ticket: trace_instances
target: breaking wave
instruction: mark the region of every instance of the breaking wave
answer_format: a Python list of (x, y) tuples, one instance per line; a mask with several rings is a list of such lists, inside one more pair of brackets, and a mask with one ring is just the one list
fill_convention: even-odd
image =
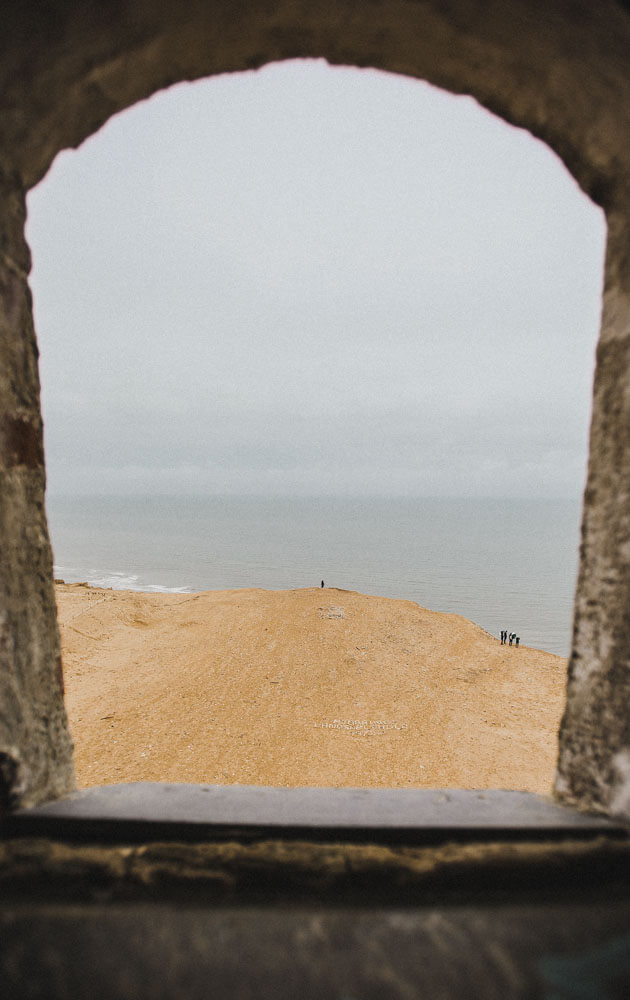
[(67, 583), (87, 582), (91, 586), (105, 589), (122, 590), (132, 590), (145, 592), (166, 593), (191, 593), (191, 588), (186, 586), (176, 587), (170, 587), (160, 584), (153, 584), (145, 583), (139, 575), (126, 573), (119, 571), (103, 571), (95, 569), (87, 570), (83, 568), (63, 566), (55, 564), (53, 570), (55, 579), (62, 579)]

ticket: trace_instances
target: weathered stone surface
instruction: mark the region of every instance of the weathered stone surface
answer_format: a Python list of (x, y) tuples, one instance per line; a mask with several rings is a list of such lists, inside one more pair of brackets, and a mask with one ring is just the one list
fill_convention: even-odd
[(0, 44), (0, 533), (0, 664), (3, 680), (0, 702), (0, 787), (5, 800), (26, 805), (52, 797), (71, 786), (70, 748), (59, 694), (57, 641), (44, 510), (36, 355), (25, 275), (30, 260), (21, 232), (24, 215), (24, 191), (43, 176), (59, 150), (80, 143), (116, 112), (177, 81), (260, 66), (269, 61), (295, 57), (324, 57), (332, 63), (366, 65), (426, 79), (453, 92), (469, 94), (511, 123), (528, 129), (555, 149), (585, 191), (607, 210), (610, 230), (603, 325), (596, 380), (591, 459), (585, 511), (583, 552), (576, 607), (575, 643), (560, 752), (558, 794), (581, 805), (630, 814), (630, 611), (630, 540), (628, 536), (628, 397), (630, 392), (628, 310), (630, 291), (628, 211), (630, 204), (630, 13), (627, 2), (580, 0), (362, 0), (254, 0), (246, 5), (227, 0), (193, 0), (181, 5), (146, 0), (117, 0), (111, 3), (25, 0), (5, 6)]
[(630, 817), (630, 259), (630, 202), (607, 215), (609, 227), (605, 281), (602, 331), (598, 347), (588, 476), (583, 519), (580, 570), (576, 599), (573, 650), (570, 662), (566, 707), (560, 734), (560, 750), (556, 790), (564, 799), (581, 805)]
[(587, 841), (569, 839), (557, 842), (456, 842), (424, 847), (272, 840), (249, 843), (234, 841), (207, 843), (150, 843), (139, 845), (70, 844), (46, 839), (18, 838), (0, 842), (0, 896), (5, 902), (39, 897), (72, 900), (182, 899), (201, 902), (243, 903), (271, 899), (276, 903), (316, 898), (345, 904), (370, 903), (400, 904), (412, 899), (417, 903), (451, 899), (461, 901), (513, 897), (524, 891), (527, 897), (551, 900), (576, 898), (594, 888), (608, 898), (613, 893), (627, 897), (630, 892), (630, 842), (604, 836)]
[(103, 904), (0, 907), (0, 974), (7, 997), (16, 1000), (38, 997), (72, 998), (88, 994), (92, 1000), (208, 1000), (256, 1000), (273, 996), (274, 1000), (393, 1000), (482, 998), (486, 1000), (544, 1000), (573, 997), (626, 998), (630, 985), (629, 904), (616, 901), (594, 905), (496, 905), (372, 908), (307, 905), (286, 908), (263, 906), (205, 908), (131, 903), (114, 908)]
[(32, 803), (68, 792), (74, 787), (71, 749), (60, 683), (60, 655), (57, 631), (51, 555), (44, 508), (44, 471), (36, 345), (31, 312), (31, 298), (26, 275), (20, 266), (29, 262), (23, 235), (24, 201), (13, 186), (0, 192), (1, 250), (0, 277), (0, 678), (0, 810), (21, 803)]
[(252, 1000), (257, 997), (293, 998), (445, 998), (478, 997), (510, 1000), (579, 995), (610, 997), (627, 996), (630, 983), (630, 873), (628, 844), (603, 842), (589, 844), (451, 845), (429, 849), (395, 849), (355, 845), (267, 842), (256, 844), (151, 844), (141, 847), (70, 846), (46, 841), (14, 841), (0, 845), (0, 975), (6, 995), (13, 999), (37, 996), (115, 998), (225, 997)]
[(0, 146), (9, 149), (28, 187), (41, 177), (60, 148), (80, 143), (115, 112), (179, 80), (256, 67), (273, 60), (298, 57), (324, 57), (331, 62), (373, 66), (426, 79), (450, 91), (470, 93), (506, 119), (530, 129), (556, 149), (583, 186), (602, 202), (622, 179), (620, 145), (626, 141), (629, 127), (623, 108), (629, 94), (630, 18), (615, 0), (602, 0), (595, 11), (588, 0), (513, 0), (508, 4), (495, 0), (427, 0), (420, 4), (394, 0), (296, 2), (292, 0), (262, 0), (242, 6), (225, 0), (194, 0), (184, 5), (163, 5), (151, 0), (117, 0), (116, 4), (78, 6), (70, 0), (60, 0), (44, 8), (32, 0), (8, 8), (0, 51), (2, 91), (6, 108), (0, 133)]

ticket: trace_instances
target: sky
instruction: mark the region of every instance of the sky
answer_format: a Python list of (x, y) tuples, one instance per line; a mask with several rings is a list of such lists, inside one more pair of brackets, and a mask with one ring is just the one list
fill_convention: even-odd
[(553, 152), (526, 132), (509, 126), (466, 97), (455, 97), (419, 81), (371, 70), (333, 68), (319, 61), (283, 63), (168, 89), (116, 116), (77, 150), (63, 151), (29, 198), (27, 235), (33, 254), (32, 288), (39, 344), (49, 494), (230, 494), (577, 497), (584, 487), (594, 353), (600, 317), (605, 221)]

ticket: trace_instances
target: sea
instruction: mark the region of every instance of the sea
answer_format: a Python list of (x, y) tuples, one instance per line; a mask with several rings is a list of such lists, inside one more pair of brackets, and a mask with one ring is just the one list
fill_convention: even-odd
[(568, 656), (578, 555), (581, 503), (577, 500), (540, 499), (292, 497), (230, 496), (179, 497), (159, 496), (49, 496), (47, 506), (57, 578), (107, 588), (167, 593), (244, 588), (284, 589), (325, 586), (412, 601), (431, 610), (461, 614), (497, 637), (502, 629), (520, 634), (521, 644)]

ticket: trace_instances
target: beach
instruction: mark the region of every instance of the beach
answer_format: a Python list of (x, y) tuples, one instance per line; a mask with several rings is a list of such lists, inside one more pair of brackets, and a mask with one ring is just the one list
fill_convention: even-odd
[(181, 594), (107, 590), (79, 584), (56, 584), (68, 716), (74, 743), (78, 787), (133, 781), (188, 782), (284, 786), (512, 788), (547, 794), (553, 781), (559, 721), (563, 710), (567, 663), (563, 657), (530, 648), (502, 646), (499, 639), (461, 616), (430, 611), (412, 602), (329, 588), (282, 590), (244, 589)]
[(434, 610), (462, 615), (496, 635), (501, 628), (517, 631), (526, 645), (567, 657), (570, 649), (580, 522), (580, 502), (480, 498), (207, 496), (201, 497), (139, 496), (47, 497), (47, 507), (55, 556), (54, 577), (99, 588), (158, 593), (193, 593), (254, 587), (275, 591), (317, 586), (323, 576), (327, 584), (346, 590), (410, 601)]

